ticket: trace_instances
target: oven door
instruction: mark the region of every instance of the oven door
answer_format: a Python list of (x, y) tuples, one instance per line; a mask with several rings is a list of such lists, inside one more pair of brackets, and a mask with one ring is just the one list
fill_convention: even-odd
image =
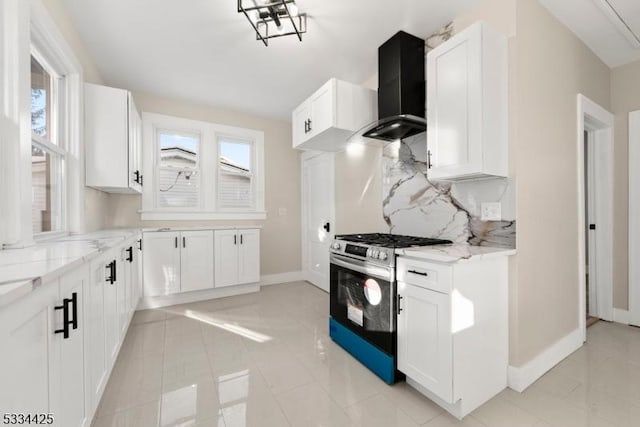
[(330, 314), (333, 319), (390, 355), (396, 355), (396, 321), (395, 314), (396, 286), (394, 269), (378, 266), (353, 258), (335, 254), (331, 254), (330, 261)]

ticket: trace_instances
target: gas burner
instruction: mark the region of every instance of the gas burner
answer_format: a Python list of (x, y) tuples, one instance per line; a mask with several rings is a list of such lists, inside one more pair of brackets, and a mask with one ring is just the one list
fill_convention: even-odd
[(402, 235), (379, 233), (367, 233), (365, 234), (359, 234), (339, 235), (335, 237), (337, 240), (341, 240), (375, 246), (389, 248), (401, 248), (421, 246), (426, 246), (442, 244), (448, 244), (453, 242), (447, 240)]

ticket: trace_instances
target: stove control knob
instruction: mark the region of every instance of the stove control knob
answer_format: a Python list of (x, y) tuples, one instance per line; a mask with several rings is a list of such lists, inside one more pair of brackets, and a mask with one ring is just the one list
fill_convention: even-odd
[(368, 257), (372, 257), (373, 255), (373, 250), (372, 248), (368, 248), (366, 251), (366, 256)]
[(375, 249), (372, 252), (372, 258), (378, 258), (379, 254), (379, 250)]
[(341, 246), (339, 242), (333, 242), (332, 246), (331, 246), (333, 250), (338, 250), (342, 247)]
[(384, 261), (385, 260), (386, 260), (388, 256), (386, 252), (385, 251), (381, 251), (378, 257), (379, 259)]

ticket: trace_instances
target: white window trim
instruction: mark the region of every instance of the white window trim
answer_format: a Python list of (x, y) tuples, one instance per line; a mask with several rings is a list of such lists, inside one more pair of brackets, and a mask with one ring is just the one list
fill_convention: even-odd
[[(266, 219), (264, 192), (264, 132), (260, 131), (152, 113), (142, 112), (143, 128), (143, 173), (151, 184), (143, 187), (141, 220), (261, 220)], [(156, 133), (159, 129), (179, 131), (192, 134), (196, 133), (201, 136), (199, 158), (201, 195), (200, 200), (200, 208), (187, 210), (183, 208), (177, 209), (158, 208), (156, 204), (157, 198), (157, 161)], [(217, 206), (217, 161), (207, 167), (202, 167), (206, 162), (205, 158), (218, 159), (218, 135), (228, 136), (237, 139), (251, 141), (255, 152), (254, 174), (255, 178), (255, 208), (251, 210), (220, 210)]]
[[(36, 236), (35, 240), (45, 240), (72, 232), (80, 233), (85, 231), (84, 205), (84, 153), (81, 136), (83, 132), (82, 107), (82, 89), (83, 75), (82, 68), (74, 53), (40, 1), (32, 1), (30, 10), (31, 32), (31, 44), (43, 58), (47, 64), (64, 76), (65, 82), (64, 88), (65, 94), (65, 119), (64, 147), (48, 146), (52, 151), (59, 151), (64, 148), (65, 178), (66, 182), (63, 199), (65, 216), (63, 220), (65, 231), (46, 232)], [(31, 194), (31, 179), (23, 183), (27, 194)], [(27, 168), (30, 174), (30, 166), (31, 160), (29, 155), (28, 162), (23, 162), (23, 167)], [(30, 154), (31, 148), (31, 138), (27, 141), (21, 142), (28, 145)], [(32, 217), (30, 207), (28, 218)], [(30, 230), (30, 239), (34, 237)]]

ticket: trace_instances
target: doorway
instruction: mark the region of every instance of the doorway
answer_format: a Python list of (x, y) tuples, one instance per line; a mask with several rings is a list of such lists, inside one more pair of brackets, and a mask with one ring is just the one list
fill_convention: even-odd
[(583, 134), (584, 136), (584, 161), (585, 225), (585, 245), (586, 275), (585, 279), (586, 283), (586, 302), (585, 306), (586, 314), (586, 327), (593, 325), (599, 320), (598, 314), (597, 286), (597, 276), (596, 272), (597, 264), (597, 241), (595, 233), (597, 225), (596, 224), (595, 207), (597, 203), (595, 191), (595, 175), (594, 136), (593, 132), (585, 130)]
[(583, 95), (578, 95), (578, 163), (578, 215), (579, 301), (579, 324), (583, 334), (583, 340), (586, 340), (587, 315), (609, 321), (613, 320), (613, 297), (612, 293), (613, 259), (612, 253), (613, 189), (613, 115)]
[(302, 189), (302, 259), (304, 279), (325, 291), (329, 293), (329, 252), (335, 226), (335, 196), (334, 153), (326, 153), (304, 152), (301, 157)]

